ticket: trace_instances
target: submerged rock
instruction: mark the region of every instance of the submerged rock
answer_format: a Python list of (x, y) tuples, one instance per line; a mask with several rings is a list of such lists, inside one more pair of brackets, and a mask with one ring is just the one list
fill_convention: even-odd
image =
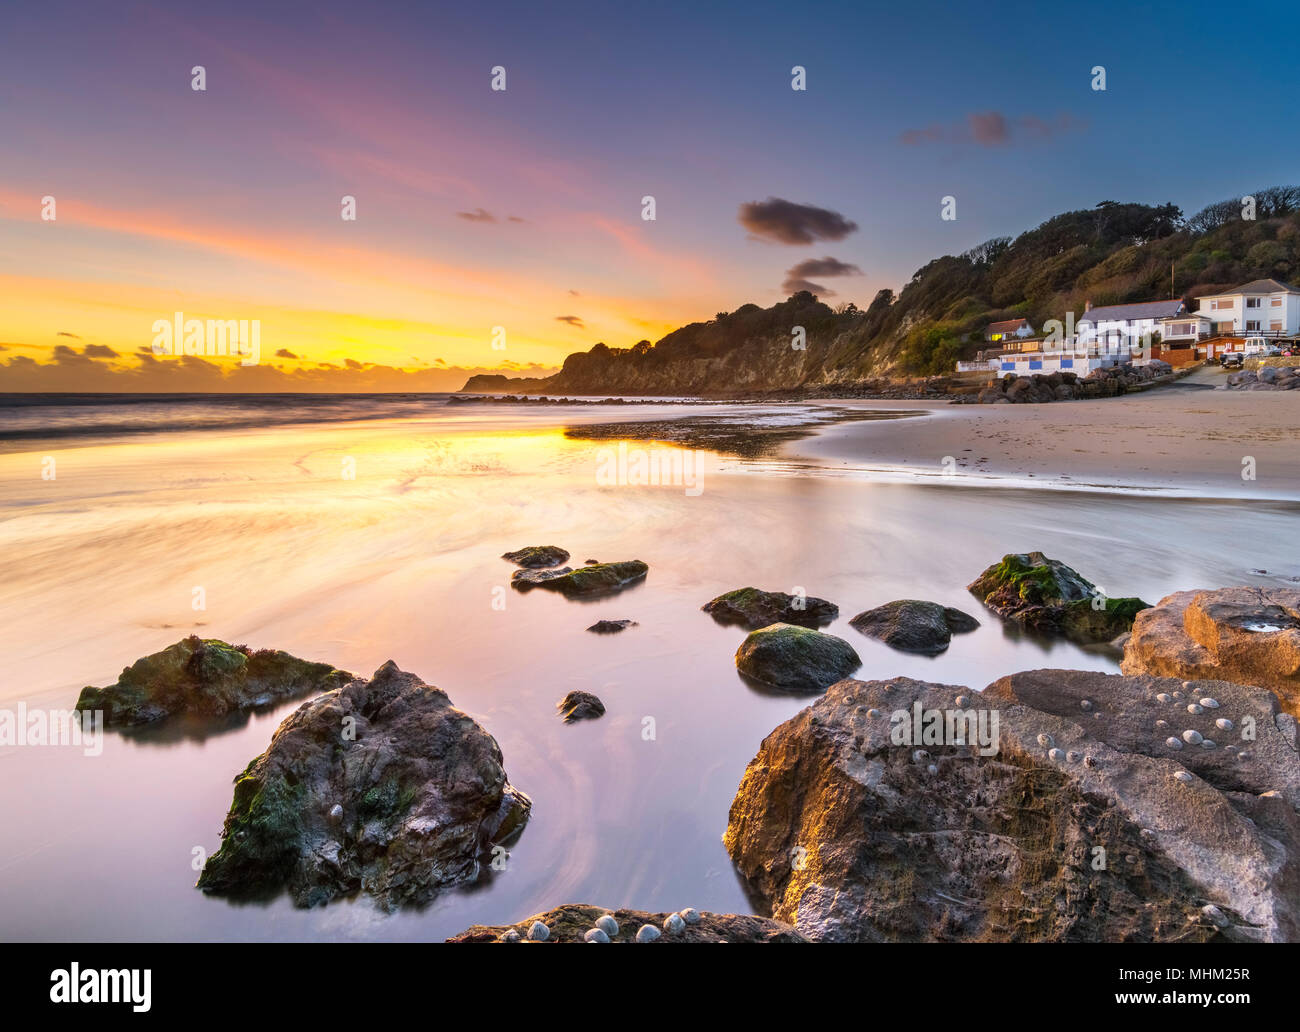
[(588, 631), (599, 634), (611, 634), (620, 632), (625, 629), (638, 625), (636, 621), (625, 619), (619, 620), (601, 620), (587, 628)]
[(508, 782), (497, 741), (469, 716), (454, 707), (445, 693), (387, 662), (369, 682), (359, 679), (304, 704), (281, 724), (267, 749), (236, 778), (233, 802), (223, 828), (221, 848), (209, 858), (197, 882), (204, 891), (233, 896), (264, 897), (286, 888), (297, 906), (313, 906), (363, 889), (384, 906), (427, 903), (441, 888), (476, 879), (482, 854), (524, 827), (532, 802)]
[(1139, 598), (1105, 598), (1094, 584), (1063, 563), (1048, 558), (1040, 551), (1024, 554), (1009, 554), (986, 570), (967, 588), (997, 614), (1032, 631), (1062, 635), (1082, 644), (1108, 643), (1131, 629), (1137, 612), (1149, 606)]
[(105, 727), (141, 725), (182, 714), (217, 717), (305, 694), (334, 689), (351, 680), (353, 676), (326, 663), (312, 663), (278, 650), (252, 650), (217, 640), (191, 636), (124, 669), (115, 684), (102, 688), (90, 686), (83, 689), (76, 704), (79, 711), (103, 710)]
[(520, 570), (513, 575), (511, 585), (520, 590), (527, 590), (536, 586), (557, 591), (571, 597), (592, 597), (614, 593), (644, 579), (648, 572), (648, 565), (639, 559), (612, 563), (600, 563), (581, 567), (575, 570), (567, 567), (552, 571), (538, 571)]
[(539, 568), (559, 566), (570, 558), (570, 554), (567, 550), (552, 545), (528, 546), (515, 551), (505, 553), (500, 557), (518, 566), (528, 568)]
[[(1202, 941), (1214, 939), (1285, 941), (1300, 938), (1300, 817), (1300, 758), (1267, 716), (1277, 703), (1259, 689), (1205, 685), (1235, 718), (1255, 715), (1261, 734), (1245, 759), (1222, 750), (1169, 749), (1153, 723), (1158, 713), (1172, 708), (1155, 700), (1156, 691), (1179, 687), (1176, 682), (1077, 671), (1047, 670), (1010, 675), (972, 698), (990, 731), (997, 716), (995, 750), (923, 738), (930, 764), (912, 762), (913, 743), (899, 733), (914, 726), (914, 705), (944, 728), (962, 688), (899, 678), (889, 681), (843, 681), (764, 739), (733, 800), (724, 843), (752, 892), (808, 938), (835, 941)], [(1206, 922), (1201, 908), (1215, 904), (1227, 922)], [(1209, 714), (1187, 718), (1209, 728)]]
[(1286, 713), (1300, 717), (1300, 589), (1235, 587), (1215, 590), (1185, 591), (1166, 596), (1158, 605), (1139, 614), (1124, 652), (1121, 670), (1130, 674), (1146, 673), (1183, 678), (1209, 678), (1261, 686), (1276, 692)]
[[(626, 909), (612, 910), (586, 904), (567, 904), (512, 925), (496, 926), (476, 925), (448, 939), (451, 943), (521, 941), (532, 922), (542, 923), (550, 930), (547, 941), (557, 943), (582, 943), (593, 927), (601, 929), (613, 943), (636, 943), (639, 929), (650, 927), (656, 932), (675, 915)], [(750, 915), (702, 913), (691, 910), (694, 920), (685, 920), (685, 926), (672, 935), (655, 938), (654, 942), (719, 942), (774, 943), (807, 941), (795, 929), (781, 922)], [(515, 933), (515, 939), (504, 938), (510, 931)]]
[(594, 694), (582, 691), (570, 691), (557, 705), (557, 709), (561, 711), (561, 715), (566, 723), (570, 723), (584, 719), (593, 719), (604, 715), (605, 709), (603, 702)]
[(816, 628), (831, 623), (839, 614), (838, 606), (824, 599), (762, 590), (750, 586), (725, 593), (704, 604), (703, 611), (711, 614), (717, 622), (728, 625), (739, 625), (754, 630), (777, 623), (784, 623)]
[(878, 639), (897, 650), (925, 654), (937, 654), (947, 649), (953, 633), (968, 633), (978, 628), (979, 622), (973, 617), (955, 608), (945, 607), (933, 602), (909, 599), (894, 601), (859, 614), (850, 621), (851, 625), (865, 635)]
[(751, 678), (778, 689), (795, 692), (817, 692), (842, 679), (861, 665), (861, 660), (851, 645), (839, 638), (813, 629), (781, 623), (750, 632), (735, 654), (736, 668)]

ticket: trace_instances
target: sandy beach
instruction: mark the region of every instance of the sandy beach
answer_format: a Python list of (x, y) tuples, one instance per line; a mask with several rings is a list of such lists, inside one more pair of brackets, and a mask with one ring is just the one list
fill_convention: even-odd
[[(946, 467), (962, 478), (1064, 488), (1146, 489), (1192, 496), (1294, 499), (1300, 496), (1300, 400), (1288, 393), (1212, 390), (1223, 378), (1221, 372), (1207, 368), (1176, 384), (1135, 395), (1046, 405), (963, 405), (901, 401), (857, 403), (881, 408), (919, 410), (917, 419), (842, 423), (790, 448), (800, 457), (818, 463), (881, 473), (904, 473), (920, 477), (943, 476)], [(1253, 458), (1254, 480), (1242, 476), (1251, 472), (1247, 458)]]

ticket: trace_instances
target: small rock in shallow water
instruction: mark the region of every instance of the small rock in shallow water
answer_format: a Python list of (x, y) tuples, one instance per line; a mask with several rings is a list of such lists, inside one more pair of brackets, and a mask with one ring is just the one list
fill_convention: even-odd
[(1188, 729), (1183, 732), (1182, 737), (1187, 744), (1194, 745), (1200, 744), (1203, 740), (1203, 736), (1198, 732), (1193, 729)]
[(549, 938), (550, 934), (549, 928), (542, 921), (534, 921), (527, 934), (527, 938), (532, 941), (541, 942), (545, 941)]
[(593, 943), (606, 943), (610, 942), (610, 937), (605, 931), (599, 928), (593, 928), (584, 933), (584, 942)]
[(611, 938), (616, 937), (619, 933), (619, 924), (613, 915), (609, 914), (605, 914), (598, 918), (595, 923), (596, 927), (602, 930)]
[(679, 934), (685, 927), (685, 922), (679, 913), (673, 913), (668, 916), (664, 923), (664, 930), (670, 934)]
[(660, 938), (661, 934), (659, 929), (653, 925), (646, 924), (641, 926), (638, 930), (635, 936), (635, 941), (639, 943), (645, 943), (652, 942)]
[(608, 634), (617, 633), (625, 629), (633, 626), (637, 626), (637, 622), (627, 619), (622, 619), (618, 620), (601, 620), (587, 628), (588, 631), (599, 634)]
[(602, 701), (593, 694), (581, 691), (570, 691), (557, 705), (565, 722), (570, 723), (584, 719), (594, 719), (601, 716), (606, 712)]
[(557, 566), (568, 560), (570, 556), (569, 552), (556, 546), (549, 545), (545, 546), (528, 546), (512, 552), (505, 553), (500, 557), (523, 568), (540, 568)]

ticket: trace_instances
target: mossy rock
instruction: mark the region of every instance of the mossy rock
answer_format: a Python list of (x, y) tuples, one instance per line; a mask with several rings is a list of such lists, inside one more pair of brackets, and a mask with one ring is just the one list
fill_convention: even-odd
[(353, 676), (326, 663), (312, 663), (278, 650), (251, 650), (246, 646), (236, 646), (220, 640), (191, 636), (124, 669), (115, 684), (102, 688), (90, 686), (82, 690), (77, 703), (77, 710), (103, 711), (105, 727), (143, 725), (181, 714), (213, 718), (306, 694), (331, 690), (351, 680)]
[(727, 592), (713, 599), (701, 608), (719, 623), (757, 629), (777, 623), (785, 623), (815, 628), (831, 623), (839, 614), (838, 606), (824, 599), (745, 587)]
[(559, 592), (571, 597), (594, 597), (612, 594), (644, 579), (648, 572), (648, 564), (638, 559), (620, 562), (591, 564), (575, 569), (565, 569), (557, 571), (517, 571), (512, 580), (512, 585), (520, 590), (538, 587)]
[(741, 673), (765, 685), (789, 692), (818, 692), (846, 677), (861, 665), (861, 659), (849, 643), (835, 636), (801, 626), (780, 623), (750, 632), (735, 654), (735, 662)]
[(568, 561), (570, 554), (567, 550), (552, 545), (528, 546), (515, 551), (505, 553), (500, 557), (523, 568), (542, 568), (558, 566)]

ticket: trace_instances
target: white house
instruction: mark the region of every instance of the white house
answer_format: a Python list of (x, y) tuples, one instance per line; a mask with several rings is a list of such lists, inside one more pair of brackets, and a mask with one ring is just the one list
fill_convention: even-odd
[(1236, 336), (1256, 335), (1273, 336), (1294, 336), (1300, 333), (1300, 291), (1274, 279), (1263, 279), (1250, 282), (1223, 294), (1208, 295), (1198, 298), (1198, 316), (1209, 322), (1211, 335)]
[(1100, 345), (1105, 350), (1113, 350), (1121, 346), (1139, 347), (1151, 341), (1153, 334), (1162, 333), (1162, 320), (1179, 315), (1184, 307), (1180, 298), (1162, 301), (1095, 307), (1088, 301), (1084, 314), (1077, 327), (1079, 345), (1086, 346)]

